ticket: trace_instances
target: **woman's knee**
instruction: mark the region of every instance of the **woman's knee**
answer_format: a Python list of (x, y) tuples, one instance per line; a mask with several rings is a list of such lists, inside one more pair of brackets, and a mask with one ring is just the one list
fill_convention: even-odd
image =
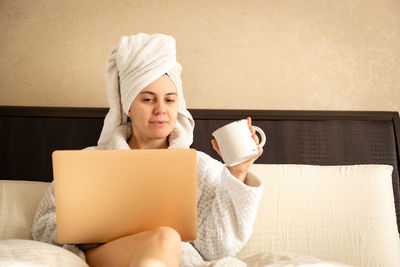
[[(159, 266), (179, 266), (180, 259), (181, 253), (181, 238), (178, 232), (172, 228), (168, 227), (159, 227), (159, 228), (146, 232), (147, 236), (146, 240), (142, 247), (145, 251), (141, 252), (141, 258), (133, 258), (131, 262), (132, 262), (132, 266), (156, 266), (153, 262), (158, 262), (164, 264)], [(152, 262), (152, 265), (147, 263)]]
[(181, 237), (178, 232), (174, 229), (170, 227), (166, 226), (162, 226), (164, 227), (159, 227), (151, 231), (151, 234), (153, 238), (153, 241), (158, 243), (159, 245), (166, 246), (179, 246), (180, 248), (181, 241)]
[(177, 231), (170, 227), (160, 227), (153, 230), (140, 233), (128, 236), (112, 241), (101, 246), (90, 250), (86, 254), (89, 264), (95, 266), (110, 266), (117, 265), (150, 266), (155, 264), (144, 264), (147, 262), (157, 262), (166, 263), (166, 266), (178, 266), (181, 252), (181, 237)]

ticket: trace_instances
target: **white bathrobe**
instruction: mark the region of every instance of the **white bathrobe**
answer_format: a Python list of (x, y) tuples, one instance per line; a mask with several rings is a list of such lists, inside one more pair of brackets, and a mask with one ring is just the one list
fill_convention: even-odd
[[(197, 152), (198, 180), (198, 230), (197, 239), (193, 242), (182, 242), (182, 249), (181, 266), (245, 266), (244, 263), (232, 257), (238, 253), (251, 236), (253, 227), (263, 188), (260, 181), (256, 176), (249, 172), (245, 184), (230, 174), (225, 165), (202, 152)], [(76, 245), (63, 245), (58, 243), (55, 208), (54, 188), (52, 183), (41, 202), (35, 216), (32, 228), (32, 235), (35, 240), (41, 241), (61, 246), (75, 253), (85, 259), (84, 253)], [(132, 133), (131, 125), (127, 123), (117, 128), (114, 132), (106, 149), (117, 149), (122, 150), (130, 148), (126, 141)], [(89, 149), (98, 149), (98, 147), (90, 147)]]

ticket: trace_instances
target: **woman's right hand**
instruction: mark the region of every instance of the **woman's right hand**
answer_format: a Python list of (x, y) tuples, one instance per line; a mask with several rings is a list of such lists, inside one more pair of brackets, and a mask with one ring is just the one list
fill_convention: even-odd
[[(257, 145), (258, 151), (259, 153), (255, 156), (247, 161), (244, 162), (234, 166), (227, 166), (228, 169), (232, 175), (240, 180), (240, 181), (245, 182), (247, 175), (247, 173), (249, 169), (257, 159), (261, 156), (263, 152), (263, 148), (259, 146), (259, 140), (255, 132), (255, 130), (251, 123), (251, 119), (249, 116), (247, 119), (249, 128), (252, 134), (253, 139)], [(221, 158), (223, 158), (222, 157), (217, 141), (213, 138), (211, 141), (213, 148), (218, 154)]]

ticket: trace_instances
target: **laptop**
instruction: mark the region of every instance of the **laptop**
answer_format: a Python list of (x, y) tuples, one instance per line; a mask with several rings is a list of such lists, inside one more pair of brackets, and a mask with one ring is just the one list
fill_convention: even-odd
[(63, 244), (104, 243), (122, 237), (140, 232), (154, 229), (161, 226), (169, 226), (178, 231), (183, 241), (195, 240), (197, 232), (197, 172), (196, 151), (192, 149), (142, 149), (138, 150), (59, 150), (52, 153), (55, 192), (58, 241)]

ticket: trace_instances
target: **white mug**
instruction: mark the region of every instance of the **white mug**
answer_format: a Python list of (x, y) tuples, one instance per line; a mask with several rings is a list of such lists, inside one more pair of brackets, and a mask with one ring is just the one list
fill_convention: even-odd
[[(216, 140), (221, 153), (222, 158), (227, 166), (233, 166), (239, 164), (248, 160), (252, 158), (258, 154), (258, 149), (256, 144), (252, 137), (252, 135), (248, 125), (248, 121), (244, 118), (243, 120), (235, 121), (224, 126), (216, 130), (212, 134)], [(265, 134), (262, 129), (256, 126), (253, 126), (256, 132), (258, 132), (261, 136), (261, 140), (259, 146), (262, 147), (264, 146), (266, 139)]]

